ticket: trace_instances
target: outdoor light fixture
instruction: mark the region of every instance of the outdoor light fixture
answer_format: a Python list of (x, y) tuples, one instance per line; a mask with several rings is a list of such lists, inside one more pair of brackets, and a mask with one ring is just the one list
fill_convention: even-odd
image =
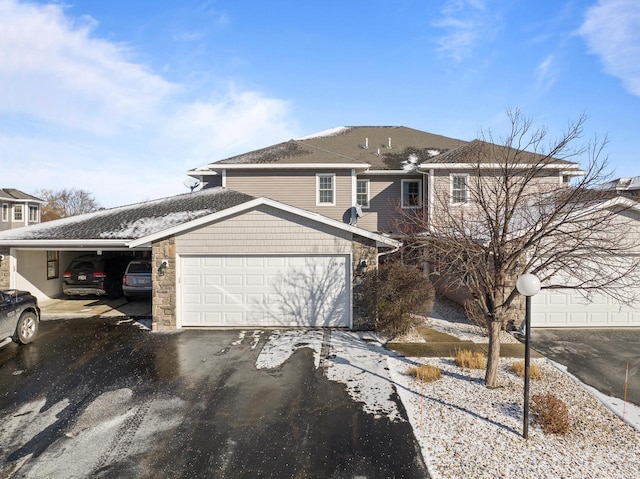
[(530, 333), (531, 311), (531, 297), (537, 294), (541, 288), (541, 284), (538, 278), (532, 274), (527, 273), (522, 275), (517, 279), (516, 286), (517, 291), (526, 297), (525, 328), (525, 355), (524, 378), (524, 400), (523, 437), (528, 440), (529, 406), (529, 394), (530, 372)]
[(158, 275), (162, 276), (165, 275), (168, 268), (168, 260), (164, 259), (166, 260), (162, 260), (160, 267), (158, 269)]

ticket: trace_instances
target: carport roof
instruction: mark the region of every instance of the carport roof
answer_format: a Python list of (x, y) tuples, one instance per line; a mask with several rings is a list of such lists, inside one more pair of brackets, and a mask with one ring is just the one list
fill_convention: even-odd
[(88, 246), (90, 242), (109, 244), (124, 243), (154, 234), (159, 232), (246, 202), (255, 199), (251, 196), (224, 188), (211, 188), (196, 192), (113, 208), (25, 227), (0, 232), (0, 245), (15, 245), (33, 241), (41, 242), (74, 241), (86, 241)]

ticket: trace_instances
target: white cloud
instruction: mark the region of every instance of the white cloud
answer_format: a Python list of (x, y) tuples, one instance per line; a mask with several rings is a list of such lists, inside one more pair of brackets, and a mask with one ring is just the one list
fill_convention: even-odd
[(485, 0), (447, 0), (441, 10), (441, 17), (433, 23), (447, 33), (438, 40), (440, 52), (454, 60), (459, 62), (470, 56), (475, 45), (492, 37), (495, 31), (500, 28), (500, 14), (497, 8), (488, 8)]
[(169, 81), (143, 63), (134, 61), (134, 48), (95, 36), (96, 21), (90, 18), (76, 19), (67, 8), (58, 4), (41, 5), (10, 0), (0, 0), (0, 120), (5, 126), (0, 133), (0, 155), (1, 187), (14, 187), (29, 192), (42, 188), (77, 187), (92, 191), (104, 206), (113, 206), (187, 191), (182, 184), (187, 169), (256, 147), (296, 137), (295, 124), (291, 119), (288, 102), (253, 90), (245, 91), (230, 83), (226, 86), (197, 93), (188, 86)]
[(597, 55), (603, 63), (606, 72), (622, 80), (624, 86), (631, 94), (640, 95), (640, 3), (636, 0), (601, 0), (596, 4), (587, 10), (584, 22), (578, 31), (584, 38), (591, 52)]
[(557, 72), (555, 64), (555, 59), (553, 55), (549, 55), (537, 66), (536, 73), (536, 81), (538, 89), (542, 92), (548, 91), (556, 81), (557, 76)]

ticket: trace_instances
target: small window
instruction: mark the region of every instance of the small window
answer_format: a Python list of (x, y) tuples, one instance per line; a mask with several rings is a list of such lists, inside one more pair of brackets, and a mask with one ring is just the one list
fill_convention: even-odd
[(452, 188), (451, 199), (452, 203), (457, 204), (462, 204), (468, 202), (468, 186), (467, 181), (469, 176), (465, 174), (459, 174), (457, 175), (451, 175), (451, 182)]
[(23, 205), (14, 205), (13, 210), (13, 220), (16, 221), (23, 221)]
[(316, 174), (317, 186), (317, 205), (335, 205), (335, 174)]
[(364, 208), (369, 208), (369, 180), (358, 179), (356, 186), (356, 200), (357, 204)]
[(422, 203), (421, 184), (421, 180), (402, 180), (402, 208), (415, 208), (420, 207)]
[(37, 223), (39, 220), (39, 210), (38, 206), (29, 206), (29, 222), (32, 223)]
[(8, 222), (9, 218), (9, 205), (7, 204), (2, 204), (2, 221), (4, 222)]
[(59, 251), (47, 251), (47, 279), (54, 279), (59, 277)]

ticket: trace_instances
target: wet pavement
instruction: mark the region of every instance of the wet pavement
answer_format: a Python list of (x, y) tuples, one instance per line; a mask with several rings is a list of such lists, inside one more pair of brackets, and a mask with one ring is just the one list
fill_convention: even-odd
[[(429, 477), (409, 423), (368, 414), (349, 396), (343, 383), (329, 381), (315, 365), (310, 349), (299, 349), (277, 369), (256, 369), (255, 361), (270, 332), (260, 331), (255, 342), (238, 340), (238, 331), (191, 331), (151, 333), (116, 318), (77, 319), (42, 322), (39, 336), (34, 343), (21, 347), (11, 343), (0, 350), (0, 477), (35, 478), (158, 478), (355, 478), (422, 478)], [(398, 409), (406, 416), (397, 396)]]

